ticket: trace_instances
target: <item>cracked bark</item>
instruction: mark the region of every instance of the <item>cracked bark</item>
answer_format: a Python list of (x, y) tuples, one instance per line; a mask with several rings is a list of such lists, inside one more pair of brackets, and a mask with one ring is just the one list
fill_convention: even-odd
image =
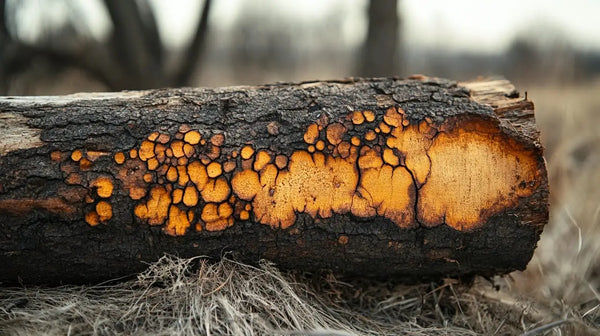
[[(396, 277), (412, 282), (451, 276), (490, 275), (525, 269), (548, 217), (548, 186), (542, 150), (533, 117), (533, 103), (519, 97), (510, 83), (501, 80), (458, 83), (436, 78), (416, 77), (408, 79), (357, 79), (212, 89), (176, 89), (50, 97), (0, 97), (0, 209), (0, 282), (65, 283), (97, 282), (138, 272), (165, 252), (187, 257), (202, 254), (216, 259), (229, 250), (241, 261), (256, 263), (260, 258), (270, 259), (283, 268), (317, 271), (324, 269), (351, 276)], [(141, 143), (153, 133), (170, 134), (173, 142), (180, 127), (198, 130), (207, 141), (214, 133), (226, 136), (214, 162), (236, 161), (236, 169), (222, 174), (231, 186), (231, 176), (242, 169), (244, 160), (232, 154), (250, 143), (255, 152), (266, 149), (272, 157), (307, 151), (302, 135), (311, 123), (348, 122), (348, 111), (373, 111), (378, 123), (389, 107), (402, 108), (407, 125), (428, 124), (435, 134), (424, 152), (430, 164), (423, 184), (405, 162), (408, 150), (392, 149), (410, 176), (415, 192), (407, 222), (398, 222), (381, 215), (362, 216), (353, 211), (333, 211), (331, 216), (310, 216), (307, 205), (294, 211), (294, 224), (284, 229), (267, 226), (261, 214), (242, 221), (237, 201), (232, 201), (234, 224), (211, 232), (203, 222), (200, 230), (164, 231), (167, 224), (152, 226), (133, 213), (142, 201), (149, 210), (148, 195), (134, 200), (135, 192), (147, 195), (150, 187), (168, 185), (156, 174), (148, 184), (139, 184), (150, 162), (130, 158), (132, 149), (141, 150)], [(435, 210), (435, 201), (448, 196), (428, 184), (439, 183), (441, 170), (470, 169), (463, 164), (439, 161), (451, 157), (438, 143), (450, 144), (459, 140), (474, 148), (462, 151), (468, 155), (481, 141), (495, 144), (481, 152), (487, 158), (486, 150), (500, 148), (499, 156), (523, 165), (522, 157), (512, 157), (512, 151), (525, 151), (534, 164), (534, 178), (514, 177), (518, 183), (479, 212), (479, 220), (468, 225), (459, 221), (450, 227), (458, 209)], [(349, 125), (346, 137), (357, 136), (370, 148), (385, 148), (383, 131), (372, 142), (364, 141), (367, 125)], [(200, 223), (201, 203), (188, 209), (187, 222)], [(101, 192), (91, 182), (108, 175), (112, 184)], [(189, 157), (190, 162), (211, 154), (208, 146), (195, 147), (199, 154)], [(337, 149), (325, 142), (324, 156), (335, 157)], [(357, 162), (352, 162), (360, 185), (364, 174)], [(438, 156), (434, 162), (429, 152), (435, 142)], [(88, 162), (71, 158), (79, 150)], [(456, 134), (473, 134), (472, 143)], [(94, 213), (99, 224), (89, 225)], [(126, 153), (119, 164), (116, 153)], [(387, 195), (385, 201), (391, 201), (399, 195)], [(332, 209), (318, 208), (317, 214)], [(354, 210), (354, 197), (348, 209)], [(169, 202), (174, 193), (169, 189)], [(277, 169), (275, 181), (281, 177)], [(433, 164), (437, 175), (432, 177)]]

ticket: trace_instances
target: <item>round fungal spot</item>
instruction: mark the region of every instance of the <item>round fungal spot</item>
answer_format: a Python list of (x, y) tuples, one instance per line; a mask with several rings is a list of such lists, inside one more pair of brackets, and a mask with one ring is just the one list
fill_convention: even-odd
[(104, 198), (108, 198), (112, 195), (113, 191), (113, 184), (110, 178), (106, 177), (100, 177), (96, 179), (91, 183), (91, 186), (97, 188), (96, 191), (99, 197)]
[(214, 178), (220, 176), (222, 173), (222, 167), (220, 163), (216, 162), (211, 162), (207, 167), (207, 172), (209, 177)]
[(243, 159), (247, 159), (251, 158), (254, 153), (254, 149), (249, 145), (245, 146), (244, 146), (241, 151), (241, 156)]
[(184, 191), (181, 189), (174, 189), (172, 193), (172, 200), (173, 204), (179, 204), (182, 200), (183, 199)]
[(132, 149), (129, 151), (129, 155), (131, 159), (134, 159), (138, 157), (138, 153), (137, 149)]
[(122, 152), (118, 152), (114, 155), (114, 159), (117, 164), (123, 164), (125, 161), (125, 156)]
[(314, 153), (315, 151), (315, 146), (313, 145), (309, 145), (307, 149), (309, 151), (307, 152)]
[(167, 171), (166, 176), (167, 180), (171, 182), (173, 182), (177, 181), (178, 177), (177, 169), (175, 167), (171, 166)]
[(385, 123), (389, 125), (389, 126), (398, 127), (402, 125), (403, 118), (402, 114), (398, 113), (396, 108), (394, 107), (390, 107), (385, 113), (383, 118)]
[(373, 122), (375, 119), (375, 115), (373, 111), (367, 110), (368, 111), (363, 111), (363, 115), (366, 121), (369, 122)]
[(153, 132), (146, 138), (150, 141), (155, 142), (159, 135), (159, 132)]
[(250, 216), (248, 211), (244, 210), (243, 209), (240, 213), (239, 218), (242, 220), (248, 220)]
[(344, 135), (347, 130), (346, 128), (343, 124), (339, 123), (333, 123), (329, 125), (328, 124), (326, 131), (326, 136), (329, 143), (333, 145), (337, 145), (342, 142), (343, 135)]
[(314, 144), (316, 141), (319, 135), (319, 126), (316, 124), (312, 124), (308, 126), (306, 131), (303, 137), (305, 142), (308, 144)]
[(359, 111), (356, 111), (352, 113), (351, 119), (353, 123), (353, 124), (358, 125), (362, 124), (365, 120), (363, 113)]
[(155, 170), (157, 169), (159, 165), (159, 161), (155, 158), (152, 158), (147, 161), (147, 166), (149, 170)]
[(201, 195), (205, 202), (211, 202), (220, 203), (226, 200), (229, 196), (231, 190), (227, 181), (224, 177), (219, 177), (219, 178), (209, 181), (202, 190)]
[(360, 146), (361, 142), (359, 138), (355, 136), (354, 135), (351, 139), (351, 144), (355, 146)]
[(226, 161), (223, 165), (223, 171), (226, 173), (228, 173), (232, 171), (236, 168), (236, 162), (232, 160), (228, 160), (230, 161)]
[(345, 142), (341, 142), (337, 147), (337, 150), (339, 154), (342, 158), (346, 158), (351, 155), (350, 154), (351, 144), (347, 142), (343, 141)]
[(259, 171), (265, 167), (271, 160), (271, 156), (266, 151), (262, 150), (256, 154), (254, 165), (253, 167), (255, 171)]
[(79, 162), (82, 158), (82, 152), (79, 150), (74, 150), (71, 155), (71, 159), (76, 162)]
[(191, 145), (195, 145), (199, 143), (201, 139), (201, 136), (199, 132), (194, 130), (195, 131), (190, 131), (186, 133), (185, 132), (184, 138), (183, 140), (189, 144)]
[(158, 136), (157, 141), (162, 144), (167, 144), (170, 140), (170, 135), (165, 133), (163, 133)]
[(258, 192), (262, 189), (262, 186), (259, 179), (259, 175), (255, 171), (249, 170), (243, 170), (243, 171), (236, 173), (233, 177), (231, 181), (232, 188), (236, 196), (243, 200), (249, 201), (253, 199)]
[(349, 240), (348, 236), (344, 235), (341, 235), (338, 239), (338, 243), (342, 245), (346, 245), (349, 241)]
[(213, 145), (218, 147), (223, 145), (225, 138), (223, 134), (215, 134), (215, 135), (211, 137), (210, 141)]
[(275, 164), (280, 170), (285, 168), (287, 166), (288, 160), (287, 156), (283, 155), (277, 155), (275, 159)]
[(276, 121), (271, 121), (267, 126), (267, 130), (270, 135), (278, 135), (279, 133), (280, 124)]
[(183, 149), (183, 145), (184, 145), (183, 141), (176, 140), (171, 143), (170, 148), (172, 151), (174, 157), (179, 158), (184, 156), (185, 154)]
[(179, 132), (183, 134), (184, 134), (190, 131), (191, 129), (191, 127), (190, 126), (186, 124), (182, 124), (178, 129)]
[(86, 214), (85, 219), (86, 223), (87, 223), (92, 226), (95, 226), (99, 224), (100, 223), (100, 219), (96, 211), (91, 211)]
[(315, 146), (315, 148), (320, 151), (321, 151), (325, 148), (325, 144), (323, 140), (318, 140)]
[(375, 140), (377, 136), (375, 132), (371, 130), (370, 130), (365, 134), (365, 138), (367, 141), (371, 141)]
[(141, 145), (140, 144), (139, 156), (142, 161), (146, 161), (151, 158), (155, 156), (154, 149), (155, 144), (153, 142), (147, 141), (143, 141)]
[(82, 158), (79, 162), (79, 166), (81, 170), (88, 170), (91, 168), (92, 164), (92, 162), (86, 158)]
[(146, 173), (145, 175), (144, 173), (143, 180), (147, 183), (151, 183), (153, 181), (153, 177), (152, 174), (148, 173)]
[(96, 212), (98, 215), (101, 222), (104, 222), (112, 218), (113, 213), (112, 211), (112, 207), (108, 202), (104, 201), (99, 201), (96, 205)]
[(183, 202), (186, 206), (191, 207), (196, 206), (198, 202), (198, 195), (197, 190), (193, 187), (188, 185), (185, 189), (183, 196)]
[(391, 131), (391, 127), (387, 124), (383, 122), (381, 122), (379, 126), (379, 130), (380, 129), (382, 133), (387, 134)]
[(50, 156), (51, 160), (57, 162), (62, 160), (62, 153), (59, 151), (54, 151), (50, 153)]

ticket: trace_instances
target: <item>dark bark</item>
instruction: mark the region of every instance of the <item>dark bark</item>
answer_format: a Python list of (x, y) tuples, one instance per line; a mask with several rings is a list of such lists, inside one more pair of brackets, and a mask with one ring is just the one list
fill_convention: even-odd
[[(546, 172), (531, 102), (519, 97), (510, 83), (503, 81), (458, 84), (445, 80), (421, 77), (408, 79), (365, 79), (213, 89), (177, 89), (54, 97), (0, 97), (0, 250), (0, 281), (6, 283), (69, 283), (96, 282), (139, 272), (166, 252), (184, 257), (200, 255), (218, 258), (228, 251), (244, 262), (255, 263), (262, 258), (271, 260), (281, 267), (312, 271), (327, 269), (351, 276), (397, 277), (411, 282), (450, 276), (490, 275), (525, 269), (548, 217)], [(405, 148), (392, 150), (399, 160), (395, 168), (413, 178), (405, 189), (384, 194), (384, 203), (407, 197), (408, 205), (399, 218), (390, 213), (361, 214), (352, 197), (351, 208), (313, 214), (307, 209), (320, 197), (303, 198), (304, 210), (295, 209), (291, 223), (267, 221), (283, 214), (278, 206), (291, 199), (270, 199), (286, 186), (277, 184), (260, 196), (246, 202), (234, 186), (221, 204), (230, 203), (234, 214), (219, 222), (203, 216), (211, 200), (203, 195), (193, 206), (171, 205), (170, 209), (190, 212), (188, 227), (182, 231), (168, 228), (178, 217), (170, 211), (167, 224), (151, 225), (150, 215), (138, 213), (140, 203), (149, 211), (152, 190), (168, 190), (168, 200), (174, 202), (178, 182), (168, 182), (168, 173), (150, 169), (150, 159), (142, 160), (145, 139), (154, 139), (153, 132), (170, 136), (171, 155), (177, 158), (175, 142), (190, 130), (198, 130), (208, 142), (192, 146), (195, 151), (184, 160), (191, 177), (191, 161), (214, 161), (223, 164), (222, 180), (232, 187), (232, 176), (243, 170), (252, 170), (253, 163), (236, 154), (246, 145), (269, 153), (272, 159), (299, 153), (308, 155), (306, 139), (319, 150), (319, 142), (309, 140), (311, 125), (324, 127), (317, 135), (325, 144), (320, 151), (327, 160), (341, 159), (341, 146), (327, 130), (335, 123), (346, 130), (338, 140), (348, 144), (354, 135), (377, 156), (390, 146), (390, 137), (399, 126), (387, 134), (384, 115), (392, 109), (404, 110), (405, 132), (417, 129), (432, 142), (423, 154), (430, 161), (427, 176), (419, 174), (417, 155)], [(489, 191), (492, 195), (508, 190), (472, 215), (471, 203), (445, 211), (438, 219), (435, 205), (454, 190), (432, 189), (445, 171), (464, 170), (466, 178), (496, 178), (484, 163), (499, 164), (493, 154), (511, 162), (501, 175), (516, 184)], [(459, 158), (482, 146), (486, 150), (476, 172)], [(369, 160), (350, 164), (361, 184), (367, 177)], [(439, 160), (454, 141), (464, 141), (456, 150), (456, 162), (451, 155), (446, 168)], [(332, 181), (324, 180), (298, 188), (296, 200)], [(262, 185), (268, 185), (266, 169), (255, 154)], [(100, 202), (109, 204), (111, 216), (98, 220)], [(373, 111), (373, 115), (358, 114), (374, 122), (352, 120), (355, 111)], [(103, 176), (110, 180), (111, 191), (96, 183)], [(467, 198), (481, 186), (457, 195)], [(248, 218), (242, 213), (247, 203), (252, 209)], [(235, 163), (235, 170), (228, 172), (226, 162)], [(128, 155), (132, 148), (138, 150), (136, 159)], [(293, 174), (280, 167), (277, 182), (284, 173)], [(369, 153), (356, 146), (362, 158)], [(261, 205), (273, 211), (261, 214)], [(117, 153), (125, 153), (121, 165)], [(148, 183), (141, 177), (149, 173)], [(529, 163), (529, 171), (520, 170)], [(341, 180), (334, 185), (352, 182)]]

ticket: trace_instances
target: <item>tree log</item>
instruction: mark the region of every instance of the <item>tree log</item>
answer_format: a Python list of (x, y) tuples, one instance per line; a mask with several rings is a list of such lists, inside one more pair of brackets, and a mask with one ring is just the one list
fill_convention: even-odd
[(255, 263), (262, 259), (271, 260), (282, 268), (315, 271), (327, 269), (352, 276), (395, 277), (409, 281), (504, 273), (526, 268), (548, 216), (548, 186), (543, 151), (534, 122), (533, 103), (520, 97), (509, 82), (500, 80), (460, 83), (414, 75), (407, 79), (355, 79), (212, 89), (193, 88), (44, 97), (2, 97), (0, 103), (0, 280), (6, 283), (91, 283), (136, 273), (166, 253), (187, 257), (200, 255), (217, 258), (229, 251), (242, 261)]

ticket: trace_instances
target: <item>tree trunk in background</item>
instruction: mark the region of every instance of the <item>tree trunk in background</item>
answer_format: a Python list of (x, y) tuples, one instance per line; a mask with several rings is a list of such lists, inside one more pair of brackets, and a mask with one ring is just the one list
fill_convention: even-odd
[(383, 77), (397, 75), (399, 70), (398, 63), (399, 50), (398, 49), (400, 21), (398, 14), (398, 1), (394, 0), (370, 0), (368, 10), (368, 29), (366, 38), (362, 48), (362, 57), (360, 61), (359, 72), (361, 76), (379, 76)]
[(398, 277), (412, 282), (449, 276), (491, 275), (526, 268), (548, 215), (546, 169), (533, 116), (533, 103), (521, 98), (506, 80), (457, 84), (443, 79), (416, 77), (409, 79), (363, 79), (210, 89), (179, 89), (47, 97), (0, 97), (0, 254), (0, 282), (15, 283), (95, 282), (138, 272), (167, 252), (184, 257), (202, 255), (217, 258), (229, 251), (242, 261), (256, 263), (263, 257), (282, 267), (310, 271), (327, 269), (353, 276)]

